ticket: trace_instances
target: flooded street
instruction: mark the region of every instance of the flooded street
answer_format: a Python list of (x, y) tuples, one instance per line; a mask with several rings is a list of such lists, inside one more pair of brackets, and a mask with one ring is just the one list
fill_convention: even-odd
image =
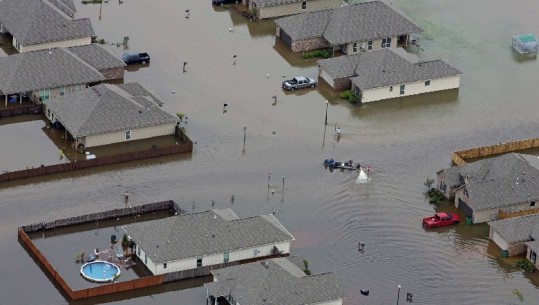
[[(115, 44), (129, 35), (129, 50), (149, 52), (152, 64), (126, 70), (125, 82), (138, 81), (159, 96), (175, 112), (182, 112), (188, 117), (187, 132), (195, 143), (192, 155), (147, 161), (0, 185), (0, 290), (3, 304), (167, 304), (186, 305), (205, 304), (204, 279), (185, 283), (178, 283), (134, 293), (70, 303), (17, 241), (17, 226), (124, 207), (123, 192), (129, 191), (129, 206), (172, 199), (189, 211), (207, 211), (214, 199), (216, 208), (233, 208), (240, 218), (278, 210), (276, 216), (297, 239), (292, 244), (292, 254), (306, 257), (314, 274), (334, 270), (340, 275), (346, 295), (345, 304), (395, 304), (398, 284), (402, 285), (400, 303), (405, 303), (406, 292), (412, 292), (414, 304), (508, 304), (520, 302), (511, 292), (516, 288), (522, 292), (525, 304), (538, 304), (539, 273), (525, 274), (500, 259), (500, 250), (488, 238), (488, 225), (464, 225), (427, 231), (421, 227), (421, 219), (437, 210), (455, 210), (447, 203), (431, 206), (425, 198), (423, 181), (450, 164), (450, 154), (455, 150), (538, 136), (539, 59), (518, 58), (510, 49), (512, 35), (537, 31), (539, 4), (531, 0), (515, 2), (498, 0), (464, 1), (397, 0), (393, 2), (422, 28), (421, 49), (413, 51), (423, 60), (443, 58), (463, 72), (460, 89), (357, 106), (341, 100), (323, 83), (316, 89), (285, 94), (280, 88), (283, 76), (318, 76), (316, 60), (303, 60), (300, 54), (291, 53), (275, 38), (273, 21), (250, 22), (233, 11), (220, 7), (212, 7), (209, 0), (123, 0), (123, 5), (112, 0), (101, 6), (77, 4), (78, 17), (90, 17), (98, 37)], [(56, 159), (58, 153), (41, 129), (46, 124), (40, 120), (22, 120), (16, 124), (5, 124), (0, 120), (1, 163), (18, 168), (35, 163), (35, 158)], [(369, 184), (356, 185), (357, 172), (326, 171), (321, 162), (330, 156), (337, 160), (352, 159), (371, 166), (375, 171)], [(343, 129), (340, 141), (334, 139), (336, 125)], [(357, 253), (358, 240), (366, 244), (364, 253)], [(109, 46), (120, 57), (124, 48)], [(323, 124), (328, 99), (328, 126)], [(370, 296), (360, 295), (360, 289), (370, 289)], [(246, 130), (246, 148), (243, 152), (244, 126)], [(182, 73), (183, 61), (187, 61), (187, 73)], [(190, 9), (190, 19), (185, 19), (185, 10)], [(272, 177), (268, 190), (268, 172)]]

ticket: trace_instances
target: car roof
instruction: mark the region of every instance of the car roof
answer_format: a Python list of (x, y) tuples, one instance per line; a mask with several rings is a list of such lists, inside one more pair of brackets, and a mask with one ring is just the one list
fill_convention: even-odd
[(300, 80), (307, 80), (307, 78), (302, 76), (297, 76), (299, 77), (295, 77), (295, 79)]
[(440, 217), (445, 217), (449, 216), (449, 214), (445, 212), (439, 212), (435, 214), (438, 215)]
[(138, 55), (138, 54), (139, 53), (135, 52), (130, 51), (132, 52), (127, 52), (122, 55), (122, 56), (126, 56), (127, 54), (127, 56)]

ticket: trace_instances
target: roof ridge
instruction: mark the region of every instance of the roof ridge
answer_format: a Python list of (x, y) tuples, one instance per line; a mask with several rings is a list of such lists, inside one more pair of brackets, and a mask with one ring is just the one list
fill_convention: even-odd
[(60, 9), (60, 8), (53, 4), (48, 0), (39, 0), (45, 5), (46, 5), (52, 9), (60, 15), (67, 19), (69, 21), (71, 21), (73, 18)]

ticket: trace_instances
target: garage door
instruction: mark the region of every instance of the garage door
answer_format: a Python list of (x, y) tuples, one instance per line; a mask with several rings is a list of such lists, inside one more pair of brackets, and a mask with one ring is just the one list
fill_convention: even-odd
[(291, 37), (285, 32), (281, 29), (280, 32), (280, 38), (290, 47), (291, 47), (292, 41)]
[(468, 217), (472, 217), (473, 213), (473, 211), (460, 197), (458, 200), (458, 208)]

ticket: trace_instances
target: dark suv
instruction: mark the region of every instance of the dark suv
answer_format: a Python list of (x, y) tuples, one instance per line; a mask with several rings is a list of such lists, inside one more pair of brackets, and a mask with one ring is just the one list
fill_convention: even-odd
[(146, 53), (127, 52), (122, 55), (122, 60), (128, 65), (133, 64), (137, 64), (150, 63), (150, 56)]

